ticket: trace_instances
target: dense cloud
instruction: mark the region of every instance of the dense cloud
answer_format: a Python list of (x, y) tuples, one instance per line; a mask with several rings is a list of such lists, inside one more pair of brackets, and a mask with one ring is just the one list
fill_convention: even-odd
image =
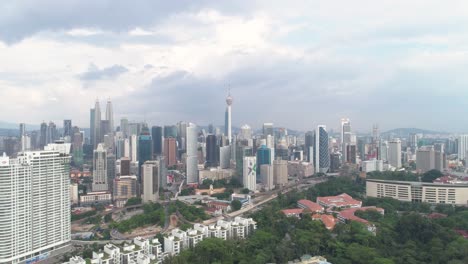
[(453, 121), (456, 116), (468, 114), (464, 98), (468, 97), (468, 50), (468, 32), (468, 4), (464, 1), (453, 1), (449, 4), (436, 1), (354, 1), (350, 3), (330, 1), (229, 1), (13, 1), (0, 3), (0, 97), (9, 99), (0, 108), (6, 114), (1, 121), (36, 123), (47, 120), (73, 119), (75, 124), (86, 127), (89, 123), (89, 109), (96, 98), (113, 100), (116, 119), (124, 116), (134, 120), (145, 120), (152, 124), (168, 124), (183, 120), (204, 124), (223, 124), (226, 94), (229, 87), (234, 98), (233, 119), (235, 127), (247, 123), (255, 127), (266, 121), (296, 129), (307, 130), (321, 123), (335, 129), (341, 117), (349, 117), (359, 131), (368, 131), (375, 122), (385, 129), (400, 127), (416, 127), (448, 131), (468, 131), (468, 124)]

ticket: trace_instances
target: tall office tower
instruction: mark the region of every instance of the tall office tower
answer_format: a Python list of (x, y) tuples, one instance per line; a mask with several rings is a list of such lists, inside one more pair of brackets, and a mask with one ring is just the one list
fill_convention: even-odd
[(27, 135), (23, 135), (23, 137), (22, 135), (20, 139), (21, 141), (21, 146), (20, 151), (32, 150), (31, 149), (31, 137)]
[(392, 166), (397, 168), (401, 168), (402, 164), (401, 163), (401, 140), (397, 138), (387, 143), (389, 144), (388, 151), (388, 163)]
[(256, 157), (244, 157), (243, 164), (243, 182), (244, 188), (246, 188), (250, 190), (251, 191), (255, 191), (256, 189), (257, 166)]
[(208, 126), (208, 133), (210, 134), (214, 134), (214, 129), (213, 124), (210, 123)]
[(247, 146), (237, 145), (236, 148), (236, 173), (238, 178), (241, 179), (242, 179), (243, 171), (243, 165), (244, 157), (251, 156), (253, 156), (253, 151), (252, 147)]
[(138, 151), (139, 173), (139, 181), (141, 184), (141, 171), (143, 163), (147, 161), (152, 159), (153, 155), (153, 144), (151, 135), (148, 128), (147, 126), (143, 127), (138, 139)]
[(72, 121), (70, 120), (64, 120), (63, 123), (63, 130), (64, 128), (63, 135), (64, 137), (68, 137), (67, 136), (71, 138), (73, 136), (72, 129)]
[(281, 186), (285, 186), (288, 182), (288, 162), (284, 160), (274, 160), (273, 163), (274, 183), (274, 185)]
[(30, 151), (19, 153), (17, 158), (13, 159), (5, 155), (0, 156), (0, 253), (0, 263), (34, 263), (45, 258), (55, 250), (60, 250), (70, 242), (70, 179), (70, 158), (69, 153), (71, 144), (51, 144), (46, 146), (44, 151)]
[(198, 159), (197, 155), (198, 147), (198, 129), (196, 125), (190, 122), (186, 129), (186, 156), (187, 154), (186, 163), (186, 172), (187, 184), (192, 183), (198, 183)]
[(108, 190), (113, 190), (113, 186), (114, 180), (116, 177), (116, 158), (114, 154), (107, 154), (107, 172), (106, 170), (107, 176), (107, 180), (108, 186), (109, 184)]
[(206, 138), (206, 166), (209, 167), (217, 167), (219, 164), (219, 147), (216, 136), (214, 135), (208, 135)]
[(117, 202), (117, 203), (121, 202), (124, 203), (129, 199), (135, 197), (137, 197), (138, 191), (138, 186), (137, 177), (134, 175), (129, 175), (125, 176), (120, 176), (114, 179), (112, 184), (113, 186), (113, 196), (113, 200)]
[(131, 175), (130, 174), (130, 163), (131, 163), (129, 158), (125, 157), (124, 157), (120, 159), (120, 175), (125, 176)]
[(378, 124), (374, 124), (373, 126), (372, 133), (372, 137), (373, 143), (378, 142), (376, 141), (380, 140), (380, 136)]
[(159, 186), (163, 188), (167, 187), (167, 174), (168, 176), (166, 162), (165, 157), (161, 155), (162, 156), (157, 156), (156, 159), (159, 163)]
[(330, 172), (332, 173), (336, 173), (340, 167), (341, 163), (341, 155), (338, 153), (331, 153), (330, 156)]
[(102, 142), (101, 133), (101, 116), (100, 105), (98, 100), (96, 100), (94, 110), (91, 111), (91, 118), (93, 122), (92, 126), (92, 130), (91, 132), (92, 134), (91, 139), (92, 137), (92, 142), (91, 142), (94, 148), (95, 148), (99, 145), (98, 144)]
[(73, 156), (72, 154), (74, 164), (79, 166), (82, 165), (83, 161), (83, 149), (84, 137), (82, 133), (79, 129), (79, 128), (75, 126), (75, 127), (72, 128), (72, 133), (71, 131), (72, 136), (71, 138), (72, 150)]
[(138, 160), (138, 148), (137, 143), (138, 145), (138, 140), (137, 135), (131, 135), (130, 138), (130, 155), (132, 162), (137, 162)]
[(229, 144), (231, 144), (232, 140), (232, 134), (231, 121), (231, 108), (233, 101), (233, 99), (229, 91), (229, 93), (226, 99), (226, 103), (227, 105), (225, 115), (225, 134), (227, 137)]
[(95, 191), (107, 191), (108, 189), (107, 174), (107, 152), (104, 147), (103, 143), (98, 144), (98, 145), (96, 150), (94, 150), (93, 157), (93, 177), (92, 190)]
[(304, 150), (307, 156), (307, 160), (308, 162), (312, 162), (313, 156), (310, 150), (310, 148), (314, 146), (313, 144), (314, 138), (314, 133), (313, 131), (309, 131), (305, 133), (305, 145), (304, 143), (305, 148)]
[(95, 134), (95, 110), (96, 109), (92, 108), (90, 110), (90, 135), (89, 140), (90, 140), (89, 144), (92, 145), (94, 150)]
[(122, 131), (124, 139), (125, 137), (126, 139), (129, 135), (129, 130), (128, 119), (126, 118), (122, 118), (120, 121), (120, 131)]
[(176, 139), (172, 137), (170, 137), (164, 139), (164, 154), (167, 168), (168, 167), (172, 167), (176, 165), (177, 165), (177, 152)]
[(263, 135), (265, 139), (268, 135), (270, 135), (274, 137), (274, 132), (273, 123), (264, 123), (263, 126)]
[(347, 145), (349, 145), (351, 141), (351, 124), (349, 118), (343, 118), (341, 119), (341, 123), (340, 130), (341, 128), (340, 139), (341, 149), (343, 162), (346, 162), (348, 159), (346, 153), (347, 155)]
[(458, 160), (461, 161), (466, 159), (466, 157), (468, 149), (468, 135), (459, 135), (458, 140)]
[(25, 135), (26, 135), (26, 127), (25, 123), (20, 123), (19, 126), (19, 136), (20, 138)]
[(126, 138), (124, 140), (124, 157), (132, 158), (131, 157), (131, 150), (130, 139)]
[(151, 133), (153, 144), (153, 153), (156, 157), (157, 156), (162, 154), (163, 138), (163, 128), (159, 126), (153, 126), (151, 129)]
[(231, 145), (227, 146), (226, 146), (219, 148), (219, 164), (222, 170), (223, 169), (227, 169), (230, 167), (231, 153), (231, 147), (234, 147)]
[(109, 98), (106, 105), (106, 119), (108, 122), (108, 129), (110, 130), (107, 132), (113, 134), (115, 127), (114, 128), (114, 123), (113, 108), (112, 103)]
[(164, 126), (164, 137), (167, 138), (177, 138), (177, 127), (175, 126)]
[(408, 142), (407, 146), (411, 148), (411, 149), (415, 151), (418, 147), (419, 135), (415, 133), (410, 133), (409, 136)]
[(242, 125), (244, 126), (241, 126), (239, 135), (238, 136), (238, 140), (247, 140), (252, 138), (252, 130), (250, 126), (246, 124)]
[(273, 165), (269, 164), (264, 164), (260, 166), (260, 174), (261, 182), (264, 188), (264, 189), (268, 191), (273, 189), (274, 188), (274, 184)]
[(159, 200), (160, 174), (160, 165), (159, 161), (154, 160), (150, 160), (145, 162), (142, 166), (142, 192), (141, 196), (143, 203), (150, 202), (155, 202)]
[(346, 162), (352, 164), (357, 164), (357, 146), (355, 145), (346, 145)]
[(317, 128), (314, 139), (314, 164), (315, 172), (317, 173), (322, 172), (320, 173), (325, 173), (328, 171), (330, 162), (329, 147), (329, 140), (328, 133), (326, 130), (326, 126), (320, 124)]
[(378, 158), (379, 160), (388, 161), (388, 142), (386, 141), (380, 141), (379, 154)]
[(101, 120), (101, 136), (100, 134), (101, 141), (100, 143), (104, 142), (104, 137), (107, 135), (112, 135), (113, 138), (113, 134), (111, 134), (109, 125), (109, 121), (107, 120)]
[(39, 148), (42, 150), (47, 144), (47, 124), (44, 122), (42, 122), (40, 126), (40, 133)]
[(58, 139), (58, 135), (56, 126), (54, 122), (50, 121), (47, 128), (47, 143), (53, 143)]
[[(262, 145), (257, 151), (257, 160), (256, 158), (257, 166), (259, 167), (264, 164), (272, 164), (273, 158), (272, 160), (271, 153), (271, 149), (266, 146), (267, 145)], [(257, 174), (260, 175), (260, 170), (257, 170)]]
[(441, 171), (445, 170), (447, 165), (446, 152), (446, 147), (445, 143), (436, 143), (434, 144), (435, 154), (435, 169)]
[(416, 151), (416, 168), (418, 171), (423, 173), (436, 168), (435, 163), (435, 153), (434, 146), (423, 146)]

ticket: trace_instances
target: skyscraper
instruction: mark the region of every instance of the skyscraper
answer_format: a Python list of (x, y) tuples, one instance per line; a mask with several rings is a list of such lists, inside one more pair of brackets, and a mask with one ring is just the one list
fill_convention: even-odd
[(229, 144), (231, 144), (232, 140), (231, 121), (231, 106), (233, 102), (233, 98), (231, 96), (229, 91), (228, 97), (227, 95), (226, 101), (227, 105), (225, 115), (225, 135), (227, 136)]
[(214, 135), (208, 135), (206, 138), (206, 166), (209, 167), (215, 167), (219, 165), (219, 147), (216, 136)]
[(104, 147), (103, 143), (98, 144), (98, 145), (96, 150), (94, 150), (93, 159), (93, 179), (92, 190), (95, 191), (106, 191), (108, 190), (107, 173), (107, 152)]
[(26, 134), (26, 127), (25, 123), (20, 123), (19, 126), (19, 136), (20, 138)]
[(114, 125), (113, 110), (112, 103), (109, 98), (106, 105), (106, 119), (108, 122), (108, 127), (109, 133), (113, 134), (115, 127), (114, 129)]
[(466, 135), (459, 135), (458, 140), (458, 160), (461, 161), (466, 159), (466, 157), (468, 149), (468, 135), (464, 134)]
[(177, 127), (175, 126), (164, 126), (164, 137), (167, 138), (171, 138), (169, 137), (176, 138), (177, 138)]
[[(272, 164), (271, 149), (266, 146), (267, 145), (262, 145), (257, 151), (257, 160), (256, 158), (257, 167), (261, 168), (261, 165), (268, 164)], [(260, 175), (260, 170), (257, 170), (257, 175)]]
[(164, 153), (166, 164), (167, 167), (171, 167), (176, 165), (177, 163), (177, 152), (176, 139), (172, 137), (168, 138), (165, 138), (164, 141)]
[(388, 163), (392, 166), (397, 168), (401, 168), (402, 164), (401, 163), (401, 143), (400, 139), (397, 138), (389, 142), (388, 153)]
[(268, 135), (274, 136), (274, 134), (273, 123), (264, 123), (263, 126), (263, 135), (265, 139)]
[(70, 139), (73, 135), (72, 130), (72, 121), (70, 120), (64, 120), (63, 123), (63, 130), (64, 128), (63, 135), (65, 137), (70, 137)]
[(149, 131), (148, 127), (144, 126), (146, 127), (143, 127), (141, 132), (138, 138), (138, 150), (139, 180), (140, 184), (141, 182), (141, 171), (143, 163), (147, 161), (152, 159), (153, 155), (153, 148), (152, 150), (153, 145), (152, 138)]
[(47, 142), (47, 124), (44, 122), (42, 122), (40, 126), (40, 135), (39, 146), (41, 150), (46, 146)]
[(96, 100), (94, 110), (94, 116), (92, 115), (93, 111), (91, 111), (92, 116), (94, 117), (93, 120), (93, 131), (90, 132), (94, 135), (92, 137), (94, 141), (92, 143), (95, 149), (98, 145), (98, 144), (102, 142), (101, 125), (101, 116), (100, 105), (98, 100)]
[(153, 153), (155, 156), (160, 155), (162, 154), (163, 138), (163, 128), (159, 126), (153, 126), (151, 129), (151, 133), (153, 144)]
[(144, 203), (149, 202), (155, 202), (159, 200), (159, 185), (160, 181), (159, 177), (160, 169), (160, 165), (159, 161), (152, 160), (150, 161), (146, 161), (142, 166), (142, 193), (141, 198)]
[(5, 155), (0, 158), (0, 243), (0, 263), (32, 263), (45, 258), (53, 251), (62, 248), (70, 242), (70, 191), (69, 187), (70, 159), (69, 153), (71, 144), (52, 144), (45, 147), (44, 151), (25, 152), (19, 153), (17, 158), (11, 159)]
[(251, 191), (255, 191), (256, 189), (257, 166), (256, 157), (244, 157), (243, 166), (243, 186)]
[(347, 162), (348, 158), (347, 157), (347, 145), (349, 145), (351, 140), (351, 126), (349, 118), (343, 118), (341, 119), (341, 123), (340, 130), (341, 128), (340, 139), (342, 158), (343, 162)]
[(120, 122), (120, 131), (122, 131), (123, 137), (123, 138), (127, 138), (129, 136), (129, 132), (128, 119), (126, 118), (122, 118)]
[(314, 164), (315, 172), (317, 173), (322, 172), (320, 173), (325, 173), (328, 171), (330, 162), (329, 147), (329, 138), (328, 133), (326, 130), (326, 126), (323, 125), (319, 125), (316, 130), (314, 139), (315, 143), (314, 153)]
[(186, 163), (186, 171), (187, 183), (198, 183), (198, 159), (197, 155), (198, 149), (198, 129), (196, 125), (190, 122), (186, 129), (186, 156), (187, 154)]
[(435, 155), (435, 151), (434, 146), (423, 146), (416, 151), (416, 169), (420, 172), (424, 173), (428, 171), (436, 168)]
[(307, 156), (307, 161), (310, 162), (312, 161), (313, 157), (312, 152), (311, 154), (310, 148), (314, 146), (313, 143), (314, 137), (314, 133), (313, 131), (309, 131), (305, 133), (305, 149), (304, 149)]
[(58, 139), (58, 135), (56, 126), (54, 122), (50, 121), (47, 128), (47, 144), (52, 143), (53, 143)]

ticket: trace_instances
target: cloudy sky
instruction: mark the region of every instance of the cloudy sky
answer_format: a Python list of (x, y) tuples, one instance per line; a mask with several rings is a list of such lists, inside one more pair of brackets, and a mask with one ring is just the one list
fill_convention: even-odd
[(99, 97), (102, 106), (109, 97), (114, 103), (115, 118), (127, 117), (131, 120), (145, 120), (151, 124), (170, 124), (181, 120), (204, 124), (223, 124), (225, 100), (229, 86), (233, 97), (233, 125), (239, 126), (245, 123), (258, 128), (264, 121), (294, 129), (307, 130), (321, 123), (337, 129), (340, 117), (349, 117), (357, 131), (370, 131), (372, 123), (378, 123), (383, 130), (399, 127), (413, 127), (449, 131), (468, 131), (468, 54), (468, 1), (393, 0), (389, 1), (311, 1), (227, 1), (183, 0), (179, 1), (59, 0), (25, 1), (0, 1), (0, 121), (35, 123), (52, 120), (61, 125), (61, 120), (71, 118), (76, 125), (89, 127), (89, 109)]

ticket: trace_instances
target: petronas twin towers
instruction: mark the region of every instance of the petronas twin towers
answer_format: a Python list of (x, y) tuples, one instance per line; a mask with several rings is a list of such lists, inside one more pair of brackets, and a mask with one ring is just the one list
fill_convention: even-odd
[(98, 100), (96, 100), (95, 107), (90, 110), (90, 125), (91, 141), (95, 149), (98, 144), (103, 142), (104, 138), (104, 135), (108, 134), (113, 133), (114, 127), (113, 110), (112, 103), (109, 98), (106, 105), (105, 119), (103, 121), (101, 118), (101, 111), (100, 104)]

